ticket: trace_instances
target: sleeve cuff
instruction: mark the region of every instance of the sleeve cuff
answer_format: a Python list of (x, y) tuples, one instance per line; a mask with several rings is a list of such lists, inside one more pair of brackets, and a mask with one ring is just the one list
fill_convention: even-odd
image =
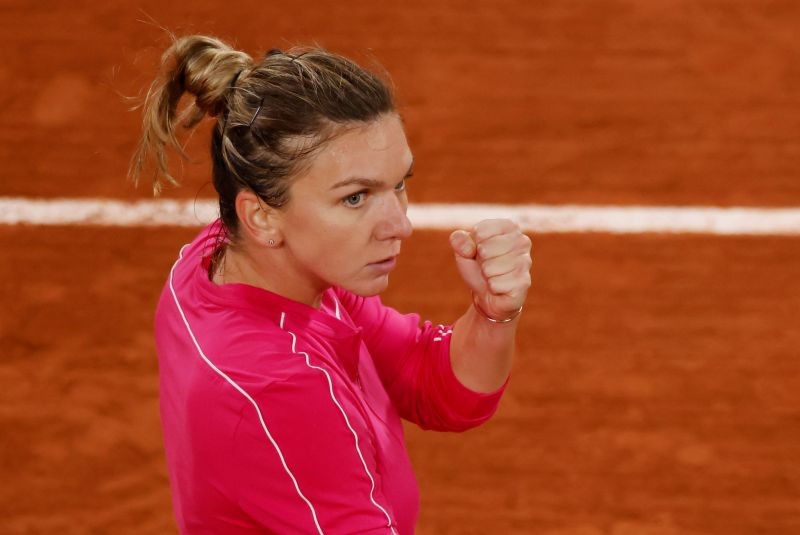
[(474, 391), (462, 384), (453, 371), (450, 356), (449, 343), (447, 350), (441, 352), (441, 359), (440, 368), (442, 372), (442, 381), (441, 386), (445, 391), (445, 395), (459, 414), (473, 425), (477, 425), (490, 418), (497, 410), (501, 398), (510, 380), (510, 374), (497, 390), (487, 393), (482, 393)]

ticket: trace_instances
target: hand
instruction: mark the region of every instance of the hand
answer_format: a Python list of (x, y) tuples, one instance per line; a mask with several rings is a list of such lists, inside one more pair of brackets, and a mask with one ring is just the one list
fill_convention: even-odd
[(455, 253), (456, 264), (462, 277), (474, 294), (477, 301), (484, 312), (492, 318), (500, 320), (510, 317), (522, 307), (531, 283), (530, 269), (532, 265), (531, 254), (531, 241), (513, 221), (504, 219), (483, 220), (469, 231), (457, 230), (450, 235), (450, 243)]

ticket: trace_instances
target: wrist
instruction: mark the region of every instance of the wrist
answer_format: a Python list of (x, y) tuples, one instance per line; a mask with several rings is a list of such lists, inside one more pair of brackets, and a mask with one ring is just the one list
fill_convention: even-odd
[(474, 292), (471, 292), (472, 296), (472, 303), (478, 314), (488, 321), (494, 323), (507, 323), (512, 321), (518, 317), (521, 313), (523, 309), (523, 306), (521, 306), (516, 310), (506, 317), (501, 318), (497, 318), (490, 315), (480, 306), (478, 302), (477, 297)]

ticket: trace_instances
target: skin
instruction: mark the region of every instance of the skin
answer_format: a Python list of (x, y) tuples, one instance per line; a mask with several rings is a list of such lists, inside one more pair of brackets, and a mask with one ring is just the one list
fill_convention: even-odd
[[(503, 385), (510, 372), (513, 360), (515, 336), (520, 317), (517, 313), (524, 304), (531, 282), (531, 241), (513, 221), (500, 219), (482, 221), (469, 230), (456, 230), (450, 236), (450, 242), (460, 274), (474, 296), (475, 301), (483, 312), (479, 312), (473, 305), (454, 323), (451, 345), (451, 362), (454, 373), (461, 383), (474, 391), (486, 393), (493, 392)], [(504, 323), (495, 323), (488, 320), (484, 313), (497, 321), (516, 315), (511, 321)]]
[[(319, 309), (322, 293), (331, 286), (338, 286), (362, 296), (376, 295), (387, 287), (392, 262), (379, 264), (400, 254), (401, 241), (411, 236), (412, 228), (406, 214), (408, 203), (405, 188), (414, 161), (400, 119), (396, 114), (386, 114), (367, 124), (353, 125), (323, 147), (303, 174), (293, 179), (287, 204), (279, 209), (269, 207), (249, 190), (240, 191), (235, 200), (240, 224), (237, 246), (228, 248), (214, 280), (218, 284), (243, 283), (259, 287)], [(506, 323), (493, 323), (485, 318), (504, 319), (514, 314), (524, 303), (530, 283), (530, 241), (511, 220), (485, 220), (468, 230), (457, 230), (450, 235), (450, 242), (459, 271), (485, 315), (471, 306), (455, 323), (451, 343), (451, 357), (454, 373), (465, 386), (479, 392), (493, 392), (505, 382), (511, 367), (514, 341), (518, 318)]]
[(334, 285), (365, 296), (378, 294), (387, 287), (390, 273), (374, 264), (399, 255), (402, 240), (410, 236), (413, 229), (406, 215), (408, 202), (404, 186), (413, 160), (400, 120), (396, 115), (387, 115), (374, 122), (349, 129), (329, 142), (314, 158), (308, 170), (294, 179), (290, 187), (289, 202), (279, 210), (269, 207), (248, 190), (240, 192), (235, 203), (241, 223), (242, 244), (226, 256), (224, 282), (241, 281), (261, 287), (318, 309), (323, 291)]

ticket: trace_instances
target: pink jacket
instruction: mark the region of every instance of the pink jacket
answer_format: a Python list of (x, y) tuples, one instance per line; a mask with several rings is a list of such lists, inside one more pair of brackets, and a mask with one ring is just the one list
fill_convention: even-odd
[(478, 425), (494, 414), (505, 385), (493, 394), (478, 394), (461, 385), (451, 370), (449, 351), (451, 327), (423, 323), (416, 314), (403, 315), (381, 304), (379, 297), (363, 298), (337, 288), (325, 292), (320, 310), (245, 284), (216, 285), (207, 278), (208, 258), (219, 223), (215, 222), (184, 248), (171, 271), (156, 312), (155, 331), (159, 358), (161, 414), (173, 503), (180, 533), (201, 534), (306, 533), (413, 533), (419, 509), (418, 490), (404, 442), (401, 416), (427, 429), (461, 431)]

